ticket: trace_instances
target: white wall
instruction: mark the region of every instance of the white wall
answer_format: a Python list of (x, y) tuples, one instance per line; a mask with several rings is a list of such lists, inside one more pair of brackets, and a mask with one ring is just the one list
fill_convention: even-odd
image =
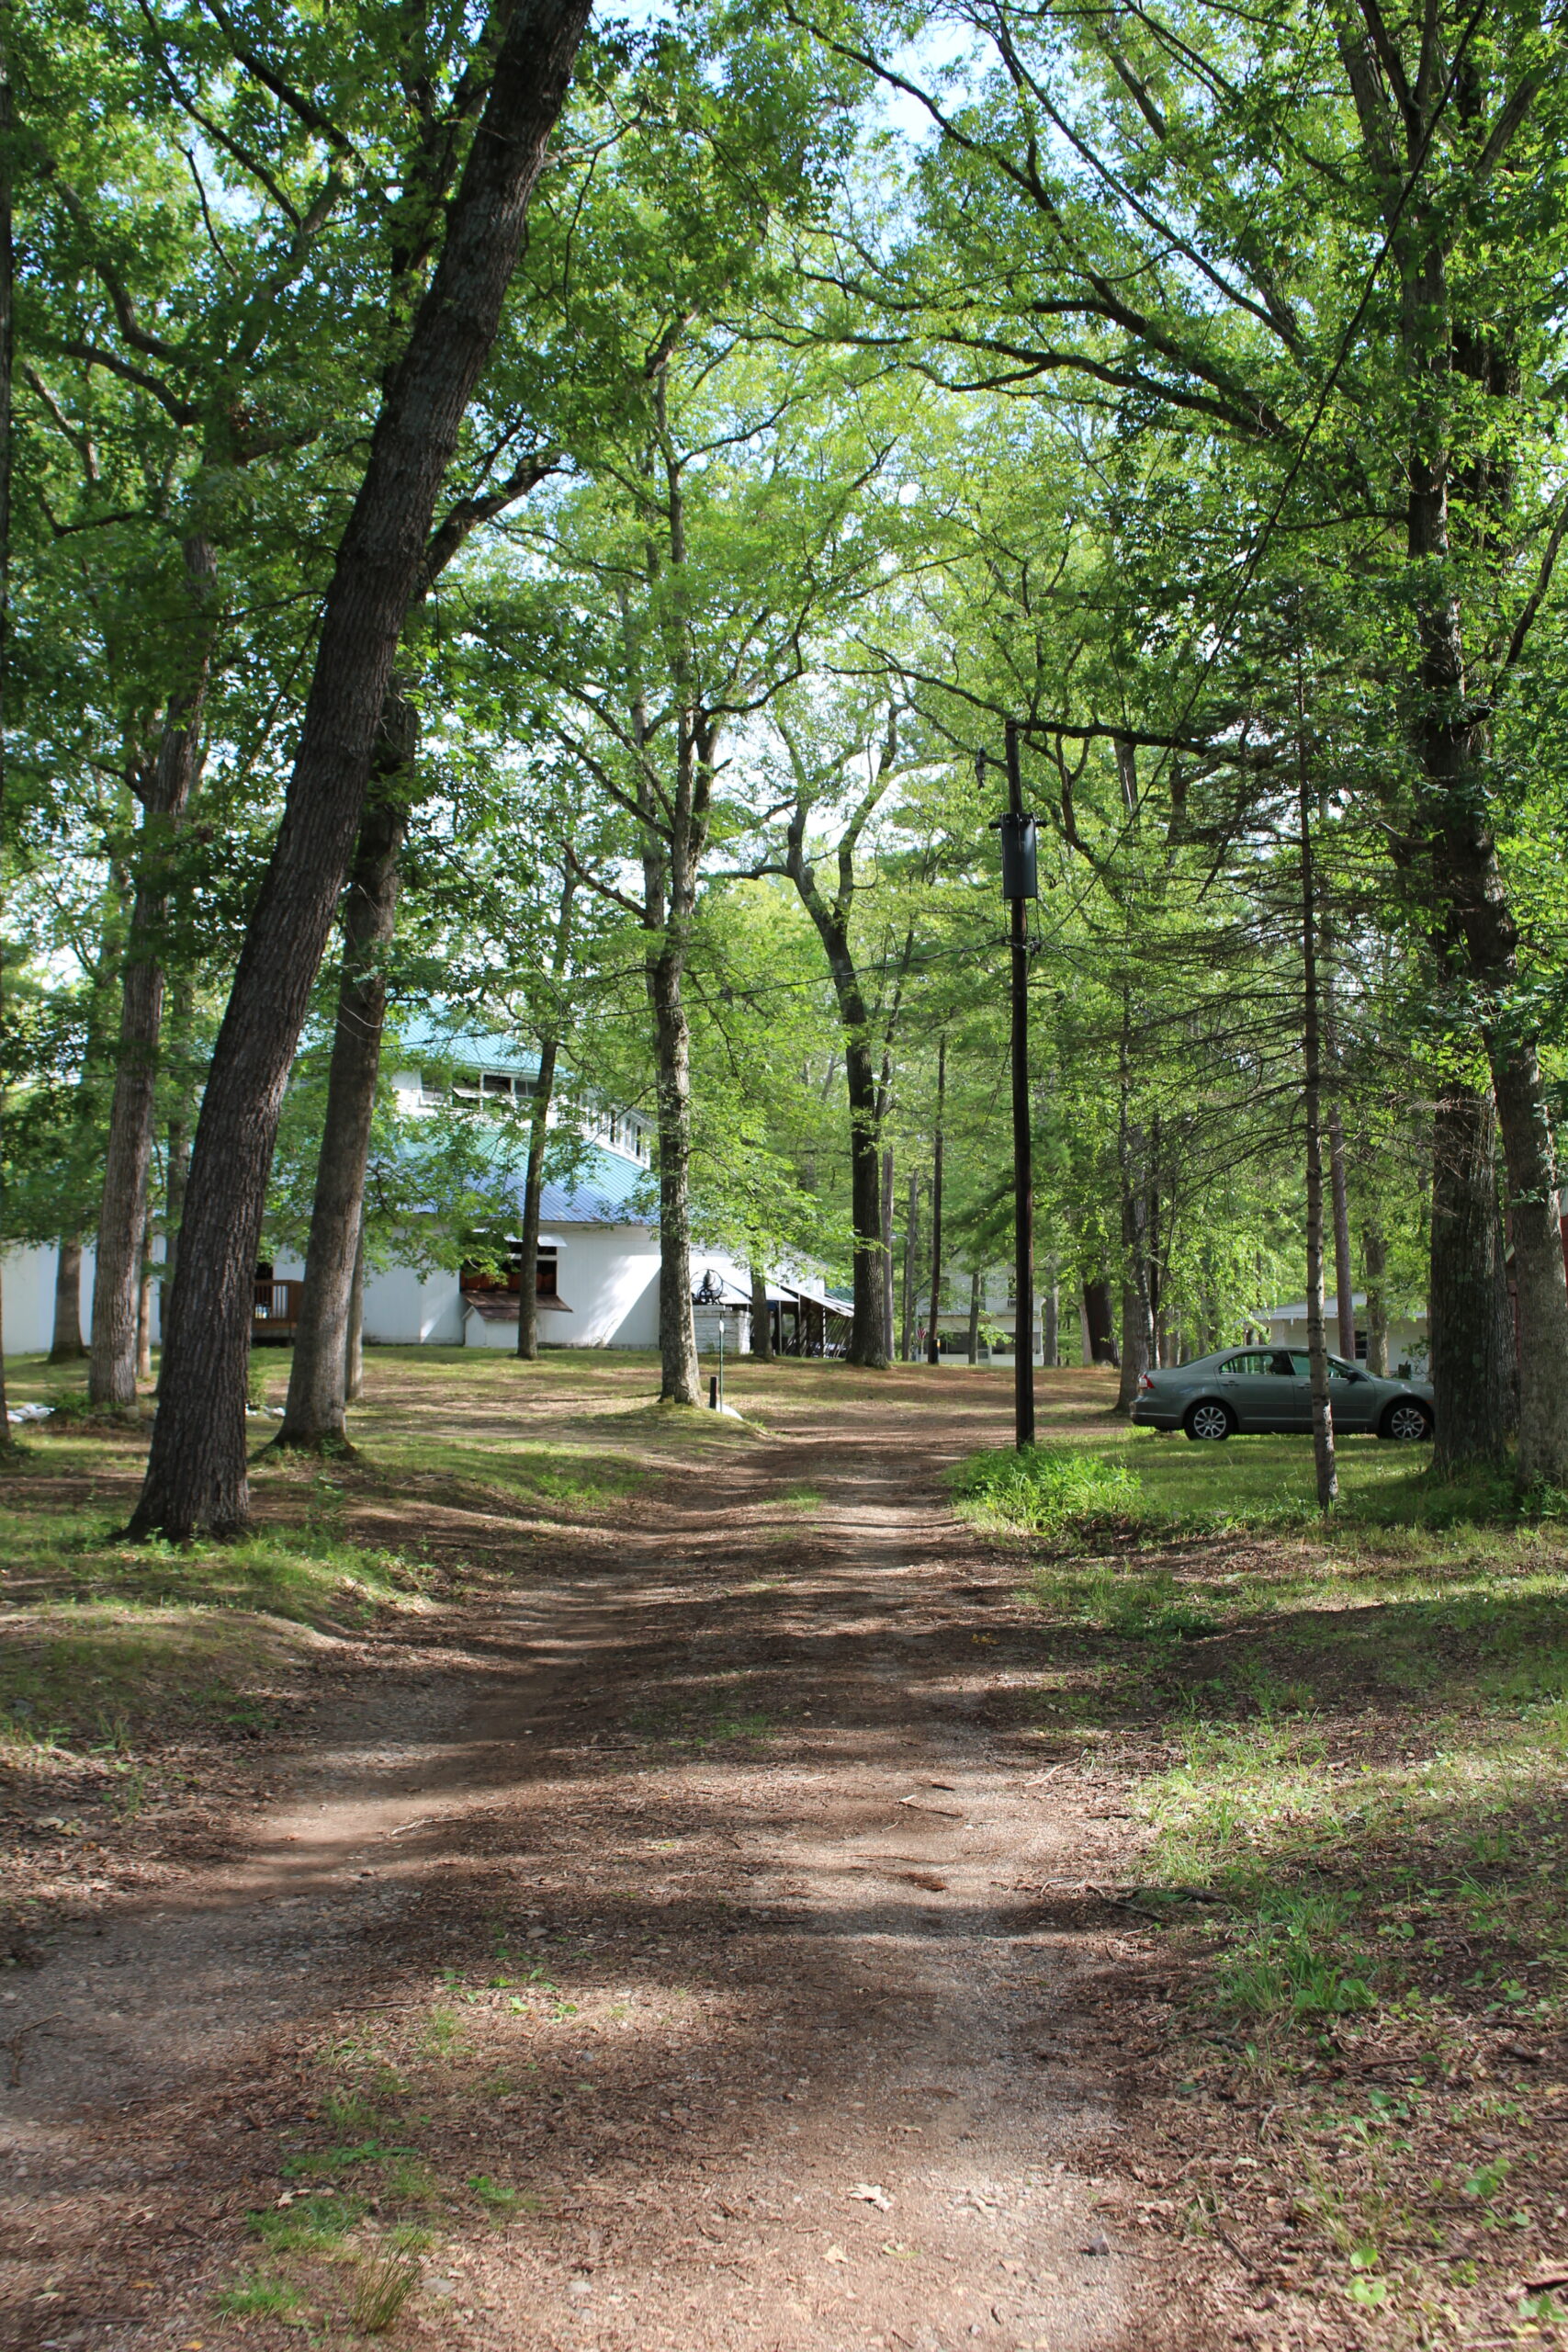
[[(6, 1354), (47, 1353), (53, 1340), (54, 1291), (58, 1254), (55, 1245), (36, 1245), (6, 1251), (0, 1262), (0, 1282), (3, 1285), (4, 1335)], [(81, 1273), (80, 1326), (83, 1340), (90, 1340), (96, 1250), (90, 1245), (84, 1247)], [(152, 1334), (155, 1344), (160, 1340), (160, 1288), (155, 1283), (152, 1301)], [(155, 1243), (155, 1254), (162, 1259), (162, 1241)]]
[(457, 1273), (443, 1272), (425, 1276), (407, 1268), (394, 1267), (367, 1275), (365, 1287), (364, 1338), (370, 1344), (461, 1344), (464, 1340), (464, 1317)]
[(609, 1227), (561, 1226), (541, 1235), (541, 1240), (558, 1248), (558, 1289), (568, 1313), (546, 1309), (539, 1317), (541, 1340), (548, 1343), (584, 1346), (656, 1347), (658, 1343), (658, 1295), (659, 1250), (657, 1237), (647, 1226), (630, 1224)]
[[(6, 1353), (47, 1353), (52, 1342), (57, 1250), (52, 1245), (28, 1247), (6, 1251), (0, 1265), (0, 1281), (3, 1284), (4, 1337)], [(91, 1248), (84, 1250), (81, 1291), (81, 1329), (84, 1340), (90, 1338), (95, 1253)]]

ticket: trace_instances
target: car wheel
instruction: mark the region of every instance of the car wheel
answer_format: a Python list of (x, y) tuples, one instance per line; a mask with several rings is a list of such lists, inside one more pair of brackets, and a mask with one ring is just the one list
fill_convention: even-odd
[(1193, 1442), (1217, 1442), (1228, 1439), (1235, 1425), (1234, 1416), (1228, 1407), (1220, 1400), (1201, 1400), (1188, 1410), (1183, 1426), (1190, 1440)]
[(1385, 1413), (1380, 1433), (1384, 1439), (1400, 1442), (1424, 1442), (1431, 1437), (1433, 1426), (1432, 1417), (1426, 1405), (1417, 1399), (1403, 1399), (1395, 1402)]

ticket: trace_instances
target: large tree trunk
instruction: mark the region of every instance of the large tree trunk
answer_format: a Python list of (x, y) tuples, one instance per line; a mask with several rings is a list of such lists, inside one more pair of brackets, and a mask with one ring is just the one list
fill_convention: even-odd
[(175, 1107), (166, 1128), (164, 1200), (164, 1255), (161, 1281), (161, 1316), (163, 1328), (166, 1329), (189, 1167), (191, 1138), (197, 1103), (197, 1086), (190, 1057), (194, 1020), (194, 991), (188, 976), (182, 975), (175, 981), (168, 1033), (168, 1061), (175, 1066)]
[(363, 1221), (365, 1189), (387, 1001), (386, 956), (393, 939), (400, 885), (398, 863), (407, 829), (411, 775), (417, 741), (417, 713), (394, 687), (389, 694), (344, 910), (344, 953), (301, 1301), (282, 1427), (275, 1442), (282, 1450), (342, 1452), (348, 1446), (345, 1418), (350, 1300)]
[(880, 1230), (881, 1234), (881, 1330), (883, 1367), (891, 1361), (896, 1336), (895, 1225), (896, 1181), (894, 1154), (891, 1147), (886, 1147), (881, 1155)]
[[(4, 801), (9, 705), (9, 672), (12, 484), (14, 447), (13, 419), (15, 339), (12, 153), (15, 117), (6, 28), (0, 22), (0, 804)], [(11, 1457), (14, 1445), (6, 1404), (3, 1333), (0, 1329), (0, 1456)], [(5, 1111), (4, 1074), (0, 1071), (0, 1118)], [(0, 953), (0, 1012), (4, 1001), (3, 956)]]
[(1113, 1328), (1110, 1282), (1102, 1275), (1083, 1282), (1083, 1308), (1088, 1338), (1087, 1363), (1117, 1365), (1118, 1354)]
[(750, 1307), (750, 1344), (753, 1357), (761, 1362), (773, 1361), (772, 1320), (765, 1270), (754, 1262), (750, 1269), (751, 1303)]
[[(1339, 1083), (1340, 1057), (1332, 972), (1325, 970), (1322, 986), (1323, 1030), (1326, 1066), (1331, 1077), (1325, 1089), (1325, 1122), (1327, 1139), (1334, 1245), (1337, 1336), (1337, 1353), (1348, 1363), (1356, 1361), (1353, 1261), (1351, 1251), (1346, 1145)], [(1330, 935), (1326, 918), (1323, 924), (1325, 958), (1329, 953)]]
[(139, 1385), (150, 1385), (152, 1377), (152, 1339), (154, 1291), (153, 1235), (152, 1221), (149, 1216), (143, 1235), (138, 1291), (136, 1361), (136, 1377)]
[(1386, 1378), (1389, 1367), (1389, 1336), (1386, 1287), (1386, 1247), (1381, 1226), (1374, 1220), (1363, 1225), (1362, 1246), (1368, 1338), (1366, 1369), (1372, 1377)]
[(1306, 1310), (1312, 1432), (1317, 1501), (1327, 1511), (1337, 1498), (1337, 1478), (1325, 1324), (1325, 1238), (1322, 1130), (1323, 1098), (1321, 1015), (1316, 940), (1317, 910), (1301, 667), (1298, 655), (1297, 682), (1303, 1003), (1303, 1108), (1305, 1127), (1306, 1254)]
[(364, 1217), (362, 1212), (350, 1289), (347, 1333), (345, 1342), (344, 1394), (347, 1404), (356, 1402), (364, 1390), (364, 1303), (367, 1274)]
[[(1417, 426), (1433, 443), (1411, 459), (1406, 548), (1422, 593), (1416, 615), (1420, 651), (1416, 738), (1424, 780), (1448, 947), (1458, 945), (1485, 1039), (1506, 1167), (1518, 1324), (1518, 1468), (1522, 1479), (1568, 1487), (1568, 1287), (1560, 1232), (1552, 1136), (1535, 1033), (1517, 1007), (1517, 935), (1485, 809), (1485, 721), (1474, 712), (1450, 558), (1449, 503), (1450, 467), (1436, 401)], [(1450, 299), (1441, 257), (1429, 256), (1407, 292), (1407, 314), (1420, 317), (1418, 356), (1421, 371), (1431, 372), (1429, 318), (1445, 314)], [(1464, 1218), (1473, 1227), (1482, 1214), (1478, 1204)]]
[(662, 1399), (694, 1407), (699, 1403), (699, 1367), (694, 1329), (690, 1256), (690, 1035), (683, 1002), (680, 960), (667, 933), (663, 948), (650, 962), (649, 983), (655, 1018), (660, 1150), (660, 1238), (659, 1317)]
[(1337, 1353), (1348, 1363), (1356, 1361), (1356, 1329), (1354, 1302), (1354, 1273), (1351, 1249), (1347, 1169), (1347, 1155), (1341, 1111), (1337, 1095), (1329, 1095), (1325, 1107), (1334, 1250), (1337, 1338)]
[(1434, 1123), (1430, 1281), (1428, 1303), (1431, 1371), (1435, 1395), (1435, 1466), (1443, 1476), (1501, 1465), (1507, 1454), (1514, 1351), (1496, 1182), (1494, 1105), (1488, 1093), (1450, 1078), (1439, 1092)]
[(1151, 1365), (1151, 1344), (1145, 1299), (1134, 1281), (1124, 1280), (1122, 1289), (1122, 1340), (1119, 1385), (1115, 1411), (1122, 1416), (1129, 1416), (1143, 1374)]
[(543, 1040), (530, 1119), (529, 1144), (525, 1174), (519, 1272), (519, 1321), (516, 1354), (521, 1361), (536, 1361), (538, 1355), (538, 1303), (537, 1272), (544, 1166), (549, 1112), (558, 1050), (555, 1038)]
[[(535, 1361), (538, 1353), (538, 1310), (537, 1272), (542, 1191), (548, 1124), (558, 1051), (558, 1037), (554, 1033), (541, 1040), (540, 1061), (531, 1108), (529, 1143), (525, 1179), (521, 1245), (517, 1355), (520, 1360)], [(569, 871), (563, 885), (553, 945), (549, 978), (555, 989), (565, 977), (570, 958), (575, 874)], [(552, 1015), (559, 1012), (558, 999), (552, 1006)]]
[(81, 1280), (83, 1247), (80, 1236), (62, 1238), (58, 1246), (54, 1295), (52, 1340), (48, 1361), (52, 1363), (80, 1361), (88, 1353), (81, 1333)]
[(197, 1531), (235, 1532), (247, 1523), (244, 1404), (255, 1257), (282, 1096), (353, 847), (377, 732), (400, 632), (418, 578), (437, 492), (496, 329), (523, 236), (527, 201), (565, 96), (591, 0), (519, 0), (502, 41), (490, 94), (448, 214), (445, 247), (382, 405), (360, 492), (338, 551), (282, 827), (250, 926), (209, 1079), (193, 1159), (165, 1352), (164, 1389), (132, 1532), (184, 1539)]
[(939, 1042), (937, 1112), (933, 1147), (931, 1303), (927, 1353), (928, 1362), (934, 1366), (941, 1362), (939, 1322), (942, 1285), (943, 1127), (945, 1095), (946, 1038), (944, 1035)]
[(908, 1188), (908, 1204), (904, 1245), (901, 1323), (899, 1356), (907, 1363), (914, 1360), (914, 1330), (918, 1263), (919, 1173), (911, 1172)]
[(97, 1231), (88, 1389), (91, 1403), (122, 1408), (133, 1405), (136, 1394), (137, 1325), (141, 1250), (154, 1132), (158, 1051), (164, 1001), (163, 935), (168, 914), (169, 858), (199, 772), (201, 729), (215, 620), (216, 562), (207, 540), (193, 535), (183, 548), (186, 582), (197, 612), (189, 674), (170, 700), (156, 762), (139, 786), (143, 809), (137, 846), (135, 894), (125, 953), (116, 1074), (106, 1144), (102, 1204)]

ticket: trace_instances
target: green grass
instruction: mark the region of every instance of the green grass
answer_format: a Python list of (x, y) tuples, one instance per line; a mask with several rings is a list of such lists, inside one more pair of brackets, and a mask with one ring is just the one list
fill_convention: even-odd
[[(1325, 1524), (1316, 1501), (1311, 1443), (1287, 1437), (1248, 1437), (1206, 1446), (1129, 1427), (1079, 1426), (1046, 1412), (1049, 1440), (1026, 1450), (995, 1449), (971, 1455), (952, 1476), (960, 1512), (989, 1532), (1024, 1535), (1132, 1533), (1148, 1542), (1199, 1538), (1235, 1532), (1283, 1532)], [(1503, 1477), (1441, 1481), (1431, 1473), (1429, 1450), (1358, 1437), (1341, 1442), (1337, 1453), (1340, 1495), (1331, 1523), (1337, 1527), (1426, 1530), (1568, 1523), (1568, 1498), (1550, 1489), (1522, 1496)]]
[(362, 1628), (385, 1610), (418, 1607), (429, 1575), (423, 1563), (384, 1549), (350, 1544), (321, 1522), (259, 1532), (240, 1544), (188, 1546), (126, 1545), (98, 1512), (47, 1506), (31, 1513), (12, 1508), (0, 1515), (0, 1566), (9, 1601), (0, 1649), (0, 1743), (18, 1750), (132, 1747), (151, 1725), (204, 1722), (218, 1725), (265, 1720), (247, 1692), (271, 1680), (308, 1632)]
[(219, 2294), (218, 2309), (227, 2316), (281, 2318), (297, 2311), (304, 2300), (299, 2289), (287, 2280), (255, 2273)]
[(249, 2217), (250, 2227), (269, 2252), (279, 2256), (291, 2254), (331, 2255), (338, 2250), (367, 2212), (366, 2201), (356, 2197), (333, 2194), (298, 2197), (288, 2208), (254, 2212)]

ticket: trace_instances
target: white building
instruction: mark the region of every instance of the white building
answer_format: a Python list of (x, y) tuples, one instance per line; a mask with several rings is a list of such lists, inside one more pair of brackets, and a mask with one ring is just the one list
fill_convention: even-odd
[[(537, 1282), (540, 1342), (547, 1346), (657, 1348), (660, 1253), (651, 1125), (638, 1113), (610, 1105), (565, 1115), (552, 1103), (551, 1125), (567, 1117), (583, 1143), (570, 1175), (543, 1186)], [(473, 1265), (433, 1273), (397, 1264), (367, 1275), (363, 1328), (367, 1343), (515, 1347), (518, 1320), (516, 1286)], [(422, 1023), (403, 1041), (431, 1050), (429, 1067), (397, 1069), (389, 1080), (402, 1114), (437, 1117), (454, 1102), (511, 1110), (531, 1099), (538, 1057), (490, 1033), (448, 1033)], [(767, 1283), (775, 1346), (781, 1352), (840, 1352), (849, 1336), (851, 1302), (829, 1289), (821, 1269), (803, 1263), (774, 1267)], [(722, 1320), (727, 1351), (750, 1350), (750, 1272), (726, 1250), (697, 1246), (692, 1260), (699, 1349), (716, 1351)], [(51, 1341), (56, 1251), (39, 1248), (12, 1252), (4, 1262), (5, 1338), (10, 1352), (46, 1352)], [(256, 1338), (288, 1340), (298, 1314), (304, 1268), (299, 1257), (281, 1254), (257, 1270)], [(495, 1211), (497, 1227), (514, 1238), (521, 1222), (522, 1170), (498, 1164)], [(82, 1310), (84, 1337), (90, 1336), (93, 1252), (84, 1252)]]
[[(1411, 1377), (1425, 1377), (1427, 1367), (1428, 1347), (1426, 1307), (1416, 1307), (1413, 1311), (1391, 1316), (1387, 1324), (1390, 1370), (1408, 1363)], [(1307, 1306), (1304, 1299), (1269, 1307), (1255, 1319), (1260, 1328), (1266, 1327), (1270, 1342), (1283, 1348), (1304, 1349), (1307, 1345)], [(1366, 1359), (1367, 1333), (1361, 1319), (1368, 1295), (1359, 1291), (1351, 1294), (1358, 1327), (1347, 1346), (1338, 1332), (1337, 1309), (1331, 1297), (1325, 1304), (1325, 1329), (1329, 1351), (1350, 1361)]]

